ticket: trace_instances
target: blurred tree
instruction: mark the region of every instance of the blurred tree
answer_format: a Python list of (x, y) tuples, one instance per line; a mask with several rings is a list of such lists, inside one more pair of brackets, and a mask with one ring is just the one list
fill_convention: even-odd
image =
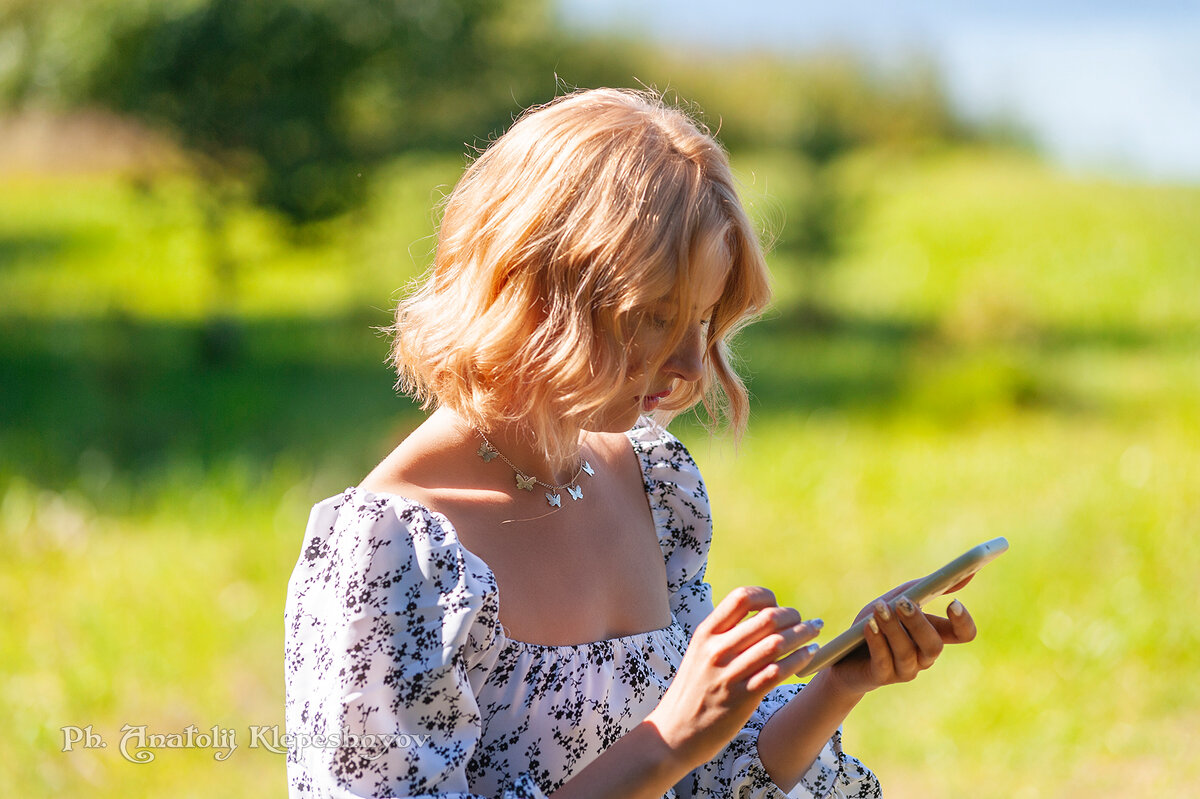
[(160, 4), (113, 27), (108, 46), (83, 89), (84, 97), (175, 130), (183, 143), (204, 158), (208, 169), (244, 180), (256, 200), (300, 224), (337, 214), (361, 199), (363, 182), (357, 178), (364, 165), (409, 146), (429, 143), (468, 114), (454, 112), (454, 95), (465, 96), (488, 66), (492, 48), (487, 26), (499, 6), (486, 0), (207, 0), (188, 4)]
[[(104, 43), (84, 74), (62, 91), (77, 101), (97, 103), (171, 131), (193, 157), (197, 172), (208, 189), (205, 209), (217, 295), (214, 319), (204, 344), (210, 360), (225, 358), (236, 334), (229, 320), (236, 290), (235, 267), (224, 240), (227, 211), (233, 198), (245, 192), (253, 202), (278, 212), (296, 228), (353, 209), (365, 196), (364, 169), (406, 147), (432, 146), (493, 121), (497, 104), (493, 98), (473, 96), (499, 49), (520, 44), (495, 35), (502, 5), (484, 0), (164, 0), (138, 3), (119, 11), (110, 0), (81, 3), (96, 16), (105, 9), (117, 12), (105, 22)], [(18, 20), (28, 42), (43, 41), (48, 11), (24, 0)], [(27, 67), (11, 82), (10, 98), (29, 93), (35, 68)]]
[[(549, 0), (0, 0), (0, 103), (53, 99), (69, 104), (98, 103), (171, 131), (192, 155), (208, 197), (206, 207), (219, 312), (233, 308), (236, 270), (225, 246), (225, 217), (232, 198), (243, 196), (278, 212), (299, 231), (308, 223), (350, 210), (365, 197), (371, 165), (409, 148), (460, 150), (500, 133), (518, 110), (575, 87), (643, 85), (708, 109), (707, 123), (731, 150), (780, 150), (804, 156), (807, 184), (790, 207), (789, 228), (778, 240), (801, 271), (812, 317), (818, 319), (821, 284), (850, 226), (853, 205), (836, 173), (842, 157), (864, 147), (909, 152), (977, 135), (955, 115), (933, 67), (919, 60), (883, 71), (848, 53), (828, 52), (795, 57), (745, 52), (686, 52), (621, 36), (563, 31)], [(213, 358), (220, 357), (222, 336), (211, 338)]]
[(36, 49), (42, 41), (41, 30), (42, 18), (33, 0), (12, 0), (0, 8), (0, 107), (8, 107), (16, 104), (30, 93), (33, 77), (33, 66), (39, 61)]

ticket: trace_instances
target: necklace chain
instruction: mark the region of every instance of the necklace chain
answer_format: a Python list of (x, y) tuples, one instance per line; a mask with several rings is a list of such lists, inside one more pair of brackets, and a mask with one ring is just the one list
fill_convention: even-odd
[(561, 490), (566, 489), (569, 496), (575, 501), (582, 499), (583, 493), (578, 481), (583, 473), (593, 476), (595, 472), (587, 460), (582, 459), (579, 467), (574, 476), (566, 483), (559, 485), (552, 485), (524, 472), (494, 446), (480, 429), (475, 431), (483, 441), (476, 453), (486, 462), (490, 462), (493, 458), (498, 457), (514, 471), (517, 489), (532, 491), (535, 484), (550, 490), (544, 494), (548, 503), (551, 507), (561, 507)]

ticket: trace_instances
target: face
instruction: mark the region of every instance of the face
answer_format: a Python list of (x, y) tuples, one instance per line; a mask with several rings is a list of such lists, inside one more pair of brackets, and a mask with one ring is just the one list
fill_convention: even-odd
[[(704, 373), (710, 319), (724, 291), (731, 269), (728, 259), (724, 257), (694, 271), (693, 277), (697, 282), (691, 307), (681, 307), (667, 300), (649, 307), (645, 322), (640, 325), (631, 345), (632, 353), (630, 391), (602, 413), (591, 429), (610, 432), (623, 432), (632, 428), (639, 416), (652, 412), (672, 393), (688, 383), (699, 381)], [(681, 316), (685, 317), (686, 331), (677, 345), (671, 348), (671, 332)], [(661, 366), (651, 367), (661, 360)]]

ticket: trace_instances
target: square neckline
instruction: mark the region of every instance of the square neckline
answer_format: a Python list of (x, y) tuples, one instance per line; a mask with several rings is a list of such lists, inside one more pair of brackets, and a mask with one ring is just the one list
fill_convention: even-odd
[[(663, 627), (591, 641), (569, 644), (542, 644), (513, 638), (499, 621), (500, 591), (494, 572), (484, 559), (472, 551), (462, 542), (454, 525), (445, 515), (412, 498), (396, 493), (349, 486), (341, 493), (382, 498), (388, 501), (397, 500), (420, 509), (432, 517), (465, 555), (481, 566), (487, 582), (496, 595), (496, 635), (501, 646), (510, 645), (529, 651), (549, 651), (578, 653), (606, 646), (642, 644), (646, 641), (663, 639), (683, 629), (668, 601), (669, 623)], [(633, 454), (637, 460), (642, 478), (643, 492), (649, 508), (660, 553), (666, 561), (666, 554), (663, 550), (663, 532), (662, 515), (650, 490), (650, 477), (647, 460), (634, 441), (633, 435), (642, 430), (658, 427), (665, 431), (663, 427), (648, 417), (642, 416), (634, 426), (624, 434)]]

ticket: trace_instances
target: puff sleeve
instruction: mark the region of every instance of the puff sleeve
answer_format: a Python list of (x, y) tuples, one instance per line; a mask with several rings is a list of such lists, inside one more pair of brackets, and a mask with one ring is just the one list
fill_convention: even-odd
[[(633, 445), (641, 460), (647, 493), (666, 564), (672, 611), (690, 640), (698, 624), (714, 609), (711, 587), (704, 579), (712, 533), (709, 499), (699, 469), (682, 443), (664, 428), (646, 419), (630, 434)], [(840, 728), (827, 743), (813, 765), (791, 792), (785, 792), (774, 784), (757, 754), (757, 736), (770, 717), (805, 686), (791, 684), (778, 687), (766, 696), (745, 726), (714, 759), (694, 770), (674, 788), (679, 797), (737, 797), (741, 799), (778, 799), (782, 797), (859, 798), (882, 796), (877, 778), (860, 762), (842, 751)]]
[[(498, 623), (496, 586), (488, 568), (460, 546), (451, 526), (442, 516), (404, 498), (350, 490), (313, 508), (301, 553), (289, 583), (285, 614), (285, 661), (288, 789), (290, 797), (440, 797), (444, 799), (477, 799), (469, 790), (465, 768), (480, 738), (480, 715), (474, 688), (494, 643)], [(544, 795), (527, 774), (519, 774), (497, 799), (544, 799)]]

